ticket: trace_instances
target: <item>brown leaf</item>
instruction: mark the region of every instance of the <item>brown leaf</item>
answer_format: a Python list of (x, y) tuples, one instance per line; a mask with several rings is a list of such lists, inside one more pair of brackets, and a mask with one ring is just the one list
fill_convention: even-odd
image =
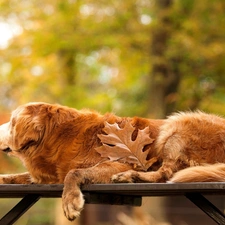
[(151, 144), (154, 140), (149, 137), (149, 127), (147, 127), (142, 130), (138, 129), (136, 140), (132, 140), (132, 135), (135, 129), (129, 122), (126, 122), (124, 128), (120, 128), (117, 123), (111, 124), (106, 122), (103, 130), (106, 134), (102, 134), (98, 135), (102, 143), (101, 147), (96, 148), (96, 151), (101, 154), (102, 157), (108, 157), (111, 161), (123, 160), (124, 162), (131, 163), (138, 166), (141, 166), (142, 170), (146, 171), (152, 164), (157, 159), (151, 160), (146, 160), (149, 150), (145, 151), (142, 151), (146, 145)]

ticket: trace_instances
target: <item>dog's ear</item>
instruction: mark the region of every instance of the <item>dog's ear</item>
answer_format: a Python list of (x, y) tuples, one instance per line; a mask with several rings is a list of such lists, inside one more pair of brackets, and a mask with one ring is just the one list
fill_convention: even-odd
[(29, 105), (27, 106), (20, 107), (12, 113), (11, 122), (12, 144), (14, 150), (22, 150), (27, 149), (31, 146), (35, 145), (39, 142), (41, 137), (44, 132), (44, 128), (45, 124), (44, 123), (40, 121), (38, 112), (40, 109), (40, 105)]
[(78, 111), (74, 109), (58, 105), (53, 105), (45, 103), (30, 103), (20, 107), (13, 112), (11, 120), (12, 121), (13, 141), (15, 148), (13, 149), (28, 149), (29, 147), (39, 143), (43, 135), (49, 133), (54, 132), (55, 128), (61, 124), (71, 121), (78, 117), (79, 115)]
[(32, 146), (36, 145), (40, 141), (43, 131), (43, 126), (38, 123), (36, 123), (32, 120), (30, 121), (26, 121), (26, 122), (22, 124), (20, 123), (16, 123), (16, 125), (14, 126), (12, 134), (13, 134), (13, 141), (14, 149), (19, 150), (25, 150)]

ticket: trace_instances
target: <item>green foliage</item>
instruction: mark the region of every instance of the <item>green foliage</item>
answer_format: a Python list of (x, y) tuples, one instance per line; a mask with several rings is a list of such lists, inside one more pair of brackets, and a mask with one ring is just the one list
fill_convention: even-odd
[[(28, 101), (39, 101), (56, 102), (79, 108), (85, 107), (94, 108), (102, 112), (113, 111), (122, 115), (144, 115), (151, 113), (149, 107), (149, 77), (151, 73), (153, 55), (150, 50), (151, 40), (151, 32), (161, 26), (157, 21), (157, 17), (161, 11), (154, 8), (154, 1), (111, 1), (95, 1), (91, 0), (81, 1), (28, 1), (24, 0), (19, 2), (11, 0), (7, 1), (2, 0), (1, 20), (8, 22), (13, 21), (24, 31), (12, 39), (9, 46), (1, 51), (0, 67), (2, 72), (0, 78), (0, 88), (1, 108), (10, 109)], [(210, 111), (214, 106), (213, 102), (219, 101), (223, 105), (225, 100), (219, 96), (223, 95), (225, 52), (224, 39), (225, 33), (222, 28), (225, 20), (224, 8), (224, 2), (219, 0), (211, 1), (188, 1), (175, 1), (167, 13), (171, 17), (167, 28), (171, 35), (167, 42), (163, 60), (169, 64), (172, 70), (176, 70), (181, 78), (178, 92), (166, 98), (176, 102), (174, 110), (180, 110), (200, 108)], [(218, 112), (224, 113), (223, 107)], [(210, 104), (205, 103), (210, 100)]]
[[(8, 1), (8, 6), (13, 12), (23, 30), (22, 34), (14, 38), (9, 47), (2, 50), (4, 56), (0, 66), (9, 68), (1, 78), (3, 84), (0, 89), (4, 90), (2, 108), (11, 108), (28, 101), (40, 101), (57, 102), (80, 108), (85, 107), (95, 108), (103, 112), (111, 110), (124, 114), (123, 106), (126, 101), (127, 109), (132, 113), (130, 106), (136, 105), (136, 100), (144, 102), (143, 92), (146, 80), (141, 77), (147, 75), (149, 71), (147, 47), (149, 43), (149, 24), (143, 24), (140, 19), (145, 11), (145, 20), (151, 18), (146, 14), (149, 3), (144, 1), (137, 5), (135, 1), (124, 2), (118, 1), (47, 1), (40, 3), (40, 1), (25, 1), (21, 4), (13, 1)], [(133, 114), (143, 114), (142, 107), (135, 109)], [(4, 17), (5, 21), (10, 15), (10, 9), (9, 14)], [(18, 4), (18, 8), (14, 5)]]
[[(181, 23), (177, 22), (176, 24), (179, 24), (179, 29), (175, 31), (173, 37), (170, 42), (171, 46), (171, 50), (168, 53), (169, 56), (176, 55), (181, 58), (179, 67), (183, 78), (182, 77), (179, 93), (178, 91), (179, 97), (177, 97), (177, 108), (180, 109), (192, 108), (190, 109), (201, 108), (208, 111), (215, 111), (214, 108), (217, 104), (216, 102), (220, 102), (221, 106), (217, 108), (217, 112), (224, 114), (224, 99), (221, 98), (221, 91), (223, 89), (225, 80), (224, 72), (225, 54), (224, 37), (225, 33), (222, 28), (222, 24), (225, 19), (224, 12), (224, 2), (218, 0), (216, 1), (193, 1), (179, 1), (175, 8), (176, 11), (174, 20), (178, 20), (178, 14), (184, 13), (183, 14)], [(191, 3), (187, 8), (187, 2)], [(218, 91), (220, 94), (216, 94)]]
[[(78, 108), (92, 108), (101, 112), (112, 111), (122, 116), (132, 116), (136, 115), (145, 116), (151, 115), (153, 109), (172, 103), (172, 111), (194, 109), (198, 108), (206, 111), (225, 115), (225, 32), (223, 28), (225, 20), (225, 0), (180, 0), (160, 1), (161, 3), (170, 2), (170, 6), (166, 8), (160, 7), (157, 0), (131, 0), (127, 1), (115, 0), (58, 0), (54, 1), (30, 0), (0, 0), (0, 22), (11, 24), (12, 29), (17, 28), (18, 32), (5, 48), (0, 49), (0, 110), (12, 110), (18, 105), (30, 101), (44, 101), (54, 103), (59, 103)], [(165, 98), (156, 98), (158, 102), (151, 103), (150, 97), (159, 94), (152, 89), (149, 83), (156, 74), (153, 73), (153, 66), (156, 62), (163, 65), (179, 78), (178, 89), (171, 85)], [(153, 36), (164, 30), (167, 34), (160, 57), (152, 51)], [(163, 70), (157, 81), (163, 85), (159, 88), (165, 88), (167, 81), (166, 72)], [(48, 220), (43, 217), (44, 221), (38, 221), (43, 224)], [(158, 18), (167, 18), (162, 21)]]

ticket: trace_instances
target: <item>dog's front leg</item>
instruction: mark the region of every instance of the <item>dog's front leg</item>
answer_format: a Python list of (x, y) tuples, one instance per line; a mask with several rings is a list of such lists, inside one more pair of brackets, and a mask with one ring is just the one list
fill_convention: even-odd
[(129, 165), (117, 162), (111, 162), (107, 161), (90, 168), (82, 169), (75, 169), (70, 171), (67, 175), (64, 181), (64, 188), (62, 198), (63, 209), (66, 217), (71, 221), (75, 219), (79, 216), (82, 209), (84, 205), (84, 199), (82, 194), (80, 190), (80, 186), (84, 184), (92, 183), (111, 183), (111, 176), (116, 173), (125, 171), (131, 169), (131, 166)]
[(0, 184), (30, 184), (32, 183), (30, 174), (27, 172), (23, 173), (17, 174), (10, 174), (0, 175)]

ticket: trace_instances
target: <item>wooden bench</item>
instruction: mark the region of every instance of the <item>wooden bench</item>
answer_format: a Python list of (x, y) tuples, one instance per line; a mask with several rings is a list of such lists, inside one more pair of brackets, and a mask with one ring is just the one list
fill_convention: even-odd
[[(216, 182), (214, 183), (182, 183), (184, 184), (156, 183), (118, 184), (94, 184), (82, 187), (82, 190), (85, 196), (86, 203), (99, 204), (126, 205), (137, 206), (141, 206), (142, 197), (149, 196), (178, 196), (182, 195), (186, 197), (202, 210), (218, 224), (225, 225), (225, 216), (218, 208), (205, 198), (203, 195), (225, 195), (225, 183), (221, 182)], [(0, 225), (8, 225), (12, 224), (17, 220), (32, 206), (41, 198), (57, 198), (62, 196), (63, 185), (40, 185), (36, 184), (30, 185), (6, 184), (8, 185), (0, 185), (0, 198), (22, 198), (22, 200), (5, 215), (0, 221)]]

